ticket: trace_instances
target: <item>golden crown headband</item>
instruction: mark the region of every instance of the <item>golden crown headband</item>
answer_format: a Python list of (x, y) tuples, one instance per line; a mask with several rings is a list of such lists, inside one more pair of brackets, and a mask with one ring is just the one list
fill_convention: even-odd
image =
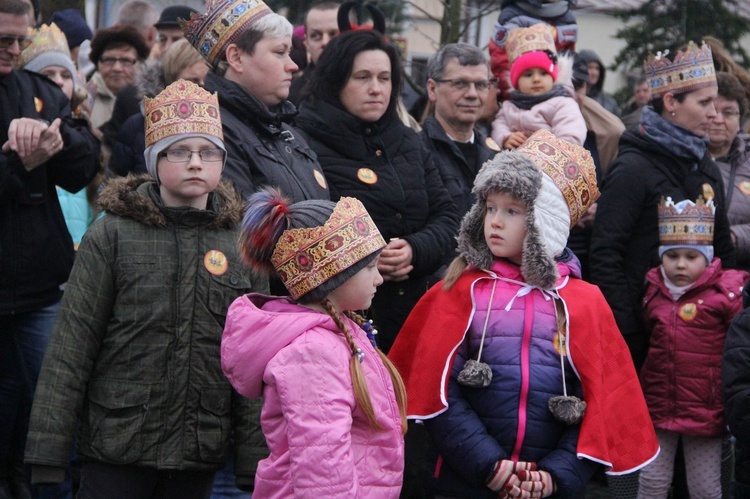
[(261, 0), (208, 0), (205, 14), (192, 14), (189, 21), (180, 20), (180, 24), (186, 38), (213, 67), (224, 58), (227, 46), (236, 42), (240, 35), (250, 26), (263, 17), (274, 12)]
[(704, 43), (699, 47), (691, 40), (684, 51), (678, 51), (672, 62), (666, 57), (669, 51), (659, 52), (654, 56), (650, 56), (643, 64), (644, 74), (648, 79), (653, 98), (660, 98), (669, 93), (676, 95), (704, 88), (717, 86), (711, 48)]
[(211, 135), (223, 140), (223, 135), (219, 109), (218, 96), (209, 92), (192, 82), (180, 79), (166, 87), (161, 93), (154, 98), (144, 97), (145, 117), (145, 148), (163, 139), (174, 135), (193, 134)]
[(372, 219), (360, 201), (350, 197), (344, 197), (338, 201), (330, 217), (323, 226), (308, 228), (296, 228), (285, 231), (279, 239), (272, 254), (271, 261), (278, 274), (293, 298), (298, 299), (348, 268), (385, 246), (385, 242)]
[(682, 203), (686, 204), (680, 207), (676, 206), (672, 199), (668, 197), (660, 202), (658, 209), (660, 246), (708, 246), (713, 245), (715, 210), (712, 198), (707, 203), (701, 196), (694, 204), (690, 201)]
[(50, 52), (60, 53), (66, 56), (70, 59), (70, 52), (65, 34), (59, 28), (54, 22), (50, 25), (42, 25), (39, 29), (29, 28), (28, 35), (31, 40), (29, 46), (20, 53), (15, 63), (16, 67), (21, 68), (26, 67), (28, 63), (42, 54)]
[(515, 151), (530, 157), (553, 182), (561, 192), (570, 212), (571, 229), (600, 195), (597, 185), (595, 166), (590, 153), (582, 147), (555, 137), (550, 131), (542, 129), (531, 135), (523, 145)]
[(508, 35), (506, 46), (509, 61), (511, 64), (520, 56), (526, 53), (534, 51), (548, 51), (553, 54), (556, 54), (555, 39), (555, 28), (545, 23), (539, 23), (529, 27), (512, 29)]

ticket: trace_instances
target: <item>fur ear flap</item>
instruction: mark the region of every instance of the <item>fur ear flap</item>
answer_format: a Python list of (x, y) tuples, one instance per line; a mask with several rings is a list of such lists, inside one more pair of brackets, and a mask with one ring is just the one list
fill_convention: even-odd
[(553, 258), (548, 255), (541, 239), (539, 230), (534, 222), (534, 209), (532, 208), (527, 211), (527, 234), (524, 241), (523, 260), (521, 268), (521, 272), (528, 284), (545, 289), (553, 289), (559, 277), (556, 263)]

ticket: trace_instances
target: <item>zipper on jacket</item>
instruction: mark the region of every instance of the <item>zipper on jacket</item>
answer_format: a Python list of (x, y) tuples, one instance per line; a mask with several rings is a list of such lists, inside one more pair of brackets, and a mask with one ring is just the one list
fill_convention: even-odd
[(518, 415), (518, 424), (516, 440), (510, 459), (516, 463), (519, 459), (525, 436), (527, 417), (527, 410), (528, 396), (530, 381), (529, 377), (530, 371), (530, 352), (531, 334), (534, 316), (532, 293), (524, 295), (524, 322), (521, 355), (521, 388), (519, 400)]

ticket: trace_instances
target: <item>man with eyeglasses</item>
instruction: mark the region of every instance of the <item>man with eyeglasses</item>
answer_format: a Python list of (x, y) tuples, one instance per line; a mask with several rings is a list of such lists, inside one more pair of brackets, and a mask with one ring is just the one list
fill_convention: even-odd
[(138, 65), (148, 57), (149, 49), (142, 35), (133, 26), (117, 26), (110, 28), (98, 30), (91, 42), (91, 49), (90, 58), (97, 68), (90, 81), (96, 88), (94, 103), (91, 116), (92, 128), (97, 129), (111, 118), (117, 93), (134, 82)]
[(97, 171), (99, 148), (87, 125), (72, 118), (68, 100), (59, 88), (45, 77), (12, 68), (23, 48), (28, 45), (27, 32), (31, 16), (27, 4), (20, 0), (0, 0), (0, 497), (30, 497), (28, 477), (22, 463), (30, 408), (41, 364), (62, 293), (61, 287), (67, 279), (73, 262), (73, 247), (56, 194), (56, 185), (70, 192), (79, 191), (89, 183)]
[(433, 152), (444, 183), (461, 215), (467, 212), (473, 203), (471, 191), (474, 179), (481, 165), (500, 150), (498, 146), (477, 124), (482, 114), (484, 103), (488, 97), (490, 86), (496, 83), (491, 77), (487, 59), (477, 47), (463, 43), (445, 45), (429, 60), (427, 68), (427, 94), (433, 113), (425, 120), (420, 136), (424, 145)]

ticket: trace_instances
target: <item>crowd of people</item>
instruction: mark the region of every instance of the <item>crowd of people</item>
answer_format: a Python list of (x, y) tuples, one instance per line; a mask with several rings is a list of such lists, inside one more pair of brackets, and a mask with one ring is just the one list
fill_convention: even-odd
[(383, 12), (367, 4), (373, 26), (360, 25), (352, 1), (316, 0), (298, 29), (260, 0), (210, 1), (202, 12), (179, 4), (159, 11), (147, 0), (126, 1), (113, 26), (92, 31), (77, 9), (60, 10), (42, 24), (37, 3), (27, 0), (0, 1), (0, 499), (71, 498), (370, 497), (374, 498), (581, 497), (592, 479), (607, 480), (613, 497), (665, 498), (673, 496), (750, 498), (750, 219), (750, 138), (742, 132), (750, 95), (750, 77), (714, 38), (686, 42), (676, 53), (649, 56), (626, 107), (604, 92), (605, 64), (593, 50), (576, 51), (578, 27), (569, 1), (503, 0), (487, 54), (469, 43), (440, 46), (427, 65), (424, 114), (410, 117), (400, 97), (406, 79), (398, 48), (388, 38)]

